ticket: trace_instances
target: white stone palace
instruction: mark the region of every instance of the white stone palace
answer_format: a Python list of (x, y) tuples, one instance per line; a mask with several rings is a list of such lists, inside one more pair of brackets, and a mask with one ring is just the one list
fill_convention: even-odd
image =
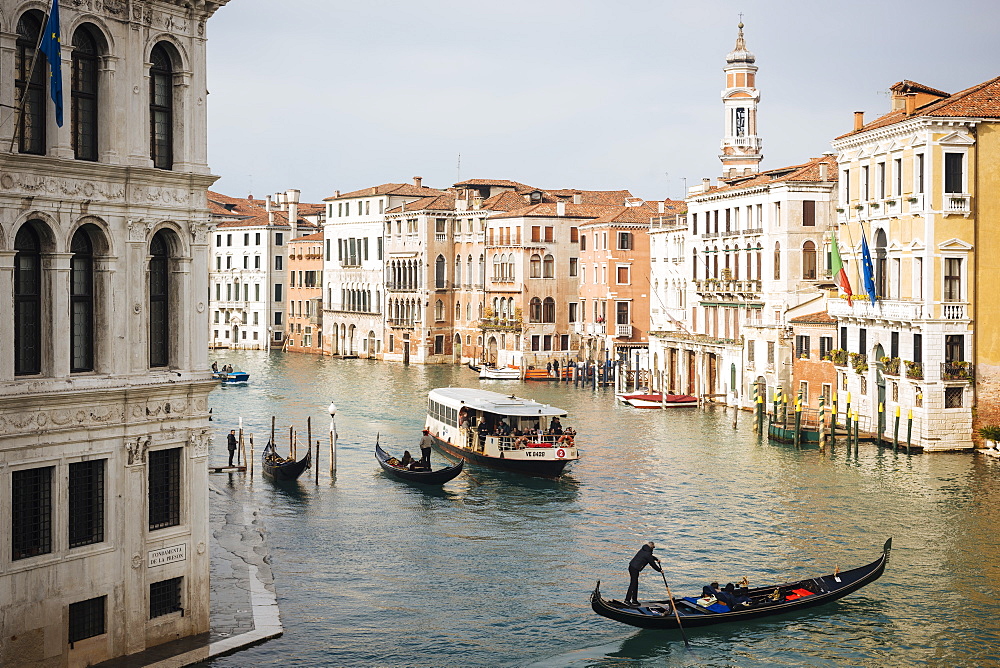
[(215, 179), (209, 172), (206, 143), (206, 21), (229, 0), (64, 1), (60, 4), (62, 125), (49, 92), (49, 62), (36, 51), (50, 2), (0, 0), (0, 291), (7, 297), (0, 301), (0, 665), (85, 666), (209, 629), (209, 574), (207, 484), (209, 433), (207, 397), (213, 386), (207, 363), (209, 222), (205, 192)]

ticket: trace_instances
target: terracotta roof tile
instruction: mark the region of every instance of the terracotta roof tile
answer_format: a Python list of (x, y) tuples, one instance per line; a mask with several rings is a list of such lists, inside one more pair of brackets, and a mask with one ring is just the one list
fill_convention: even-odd
[(526, 203), (523, 196), (510, 191), (505, 191), (484, 200), (482, 204), (483, 209), (491, 211), (512, 211), (524, 207)]
[(455, 193), (443, 192), (437, 195), (422, 198), (406, 204), (405, 207), (395, 207), (385, 212), (388, 214), (423, 211), (427, 210), (434, 211), (455, 211)]
[(453, 184), (453, 187), (458, 188), (477, 186), (494, 186), (515, 188), (519, 192), (526, 192), (539, 189), (519, 182), (501, 179), (469, 179)]
[(289, 243), (305, 242), (309, 241), (324, 240), (324, 232), (317, 232), (307, 235), (298, 237), (289, 241)]
[(384, 195), (425, 197), (443, 193), (443, 191), (433, 188), (405, 183), (388, 183), (362, 189), (326, 198), (322, 201), (331, 201), (368, 196)]
[[(924, 104), (916, 109), (913, 114), (908, 116), (904, 109), (893, 111), (866, 124), (859, 130), (846, 133), (835, 139), (840, 139), (871, 130), (891, 125), (909, 119), (923, 116), (948, 117), (1000, 118), (1000, 76), (959, 92)], [(942, 93), (934, 89), (904, 81), (897, 83), (893, 87), (908, 84), (920, 88), (919, 92)]]
[(837, 324), (837, 319), (831, 316), (825, 311), (823, 311), (791, 318), (789, 322), (803, 324)]
[(835, 156), (822, 156), (818, 158), (811, 159), (806, 163), (793, 166), (764, 171), (737, 179), (730, 179), (726, 181), (726, 185), (712, 188), (705, 194), (756, 187), (769, 184), (785, 182), (820, 182), (820, 164), (827, 163), (827, 182), (837, 182), (839, 173)]

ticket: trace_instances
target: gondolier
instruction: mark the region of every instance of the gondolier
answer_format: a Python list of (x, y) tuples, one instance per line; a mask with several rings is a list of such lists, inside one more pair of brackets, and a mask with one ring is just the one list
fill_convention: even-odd
[(639, 605), (637, 600), (639, 572), (648, 564), (656, 571), (662, 572), (659, 560), (653, 554), (653, 550), (655, 546), (654, 541), (650, 541), (643, 545), (630, 562), (628, 568), (630, 579), (630, 583), (626, 595), (624, 603), (627, 605)]
[(420, 462), (430, 470), (430, 458), (431, 450), (434, 440), (428, 429), (424, 429), (422, 437), (419, 444), (421, 449), (422, 456)]

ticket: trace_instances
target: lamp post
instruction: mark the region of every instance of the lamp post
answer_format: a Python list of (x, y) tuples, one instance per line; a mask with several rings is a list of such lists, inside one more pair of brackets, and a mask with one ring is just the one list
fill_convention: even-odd
[(332, 401), (327, 409), (331, 417), (330, 428), (330, 445), (331, 451), (330, 460), (331, 458), (330, 468), (331, 474), (335, 473), (337, 467), (336, 458), (336, 445), (337, 435), (335, 423), (336, 407)]

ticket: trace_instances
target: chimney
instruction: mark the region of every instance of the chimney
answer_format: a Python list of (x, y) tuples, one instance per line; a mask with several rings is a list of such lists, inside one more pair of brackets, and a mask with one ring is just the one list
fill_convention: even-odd
[(414, 176), (413, 179), (414, 185), (417, 187), (422, 187), (422, 177), (418, 176)]
[(566, 204), (564, 200), (559, 200), (556, 204), (556, 212), (557, 216), (566, 216)]
[(288, 203), (288, 216), (291, 229), (291, 238), (295, 238), (298, 236), (297, 231), (298, 206), (300, 195), (300, 190), (296, 189), (288, 189), (285, 196)]
[(828, 181), (828, 164), (825, 162), (819, 162), (819, 178), (822, 183)]
[(334, 196), (335, 198), (339, 198), (340, 196), (340, 192), (339, 190), (335, 190)]
[(706, 192), (710, 189), (711, 185), (711, 180), (708, 178), (703, 178), (702, 181), (702, 192)]
[(582, 204), (582, 194), (580, 193), (574, 193), (573, 196), (573, 203), (576, 204)]
[(482, 206), (483, 200), (484, 199), (478, 195), (473, 197), (473, 210), (480, 210)]
[(659, 201), (658, 204), (658, 213), (663, 214), (665, 211), (665, 202), (663, 201)]
[(854, 131), (859, 131), (863, 128), (864, 124), (864, 111), (854, 111)]
[(269, 213), (272, 211), (272, 196), (268, 194), (265, 198), (265, 211)]
[(916, 93), (907, 93), (905, 97), (905, 116), (911, 116), (915, 113), (916, 103)]

